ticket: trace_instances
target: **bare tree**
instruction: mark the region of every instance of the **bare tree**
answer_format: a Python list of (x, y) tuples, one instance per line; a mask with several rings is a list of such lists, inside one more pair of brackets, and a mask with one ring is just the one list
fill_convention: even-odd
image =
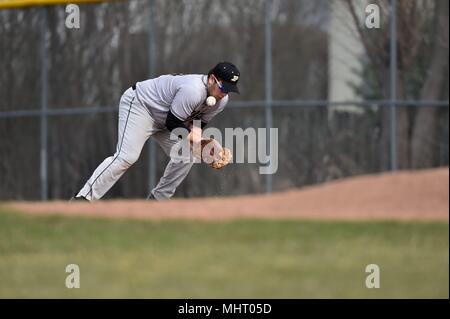
[[(444, 24), (448, 22), (448, 14), (444, 13), (448, 2), (439, 0), (428, 2), (404, 0), (399, 0), (397, 8), (397, 46), (398, 50), (397, 91), (397, 100), (404, 100), (415, 98), (415, 92), (411, 92), (410, 74), (423, 56), (424, 49), (428, 47), (427, 37), (432, 37), (437, 40), (433, 50), (433, 58), (427, 66), (426, 79), (422, 85), (420, 98), (438, 99), (442, 93), (441, 88), (445, 75), (445, 62), (448, 68), (448, 31)], [(416, 113), (413, 107), (397, 107), (397, 134), (398, 141), (397, 156), (400, 168), (431, 166), (430, 145), (426, 146), (424, 142), (424, 136), (433, 131), (435, 113), (432, 108), (422, 108)], [(375, 32), (363, 27), (356, 13), (356, 7), (353, 0), (346, 0), (347, 7), (353, 18), (353, 23), (370, 61), (371, 68), (375, 74), (379, 88), (385, 98), (389, 99), (389, 19), (384, 19), (384, 25)], [(389, 161), (389, 112), (385, 107), (381, 112), (382, 161), (387, 169)], [(388, 1), (376, 1), (383, 12), (388, 13)], [(426, 29), (432, 23), (437, 33), (430, 32)], [(423, 161), (423, 157), (429, 157), (428, 162)], [(431, 134), (425, 140), (434, 139)], [(434, 15), (430, 13), (434, 7)]]
[[(443, 97), (443, 91), (448, 92), (449, 42), (449, 2), (440, 0), (436, 2), (435, 11), (435, 22), (434, 29), (435, 35), (433, 47), (430, 53), (431, 61), (420, 95), (421, 100), (438, 100)], [(433, 150), (432, 149), (436, 134), (436, 109), (433, 107), (422, 107), (417, 112), (415, 119), (415, 124), (412, 135), (412, 168), (420, 168), (433, 166), (434, 162)]]

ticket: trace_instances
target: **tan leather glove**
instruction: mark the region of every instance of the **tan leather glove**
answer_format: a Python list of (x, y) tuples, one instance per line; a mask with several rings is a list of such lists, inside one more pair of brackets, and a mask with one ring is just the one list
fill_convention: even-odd
[(225, 166), (231, 161), (232, 157), (232, 153), (230, 149), (222, 147), (216, 140), (208, 138), (210, 139), (201, 139), (201, 147), (202, 159), (206, 164), (215, 169), (220, 169)]
[(220, 153), (220, 159), (216, 161), (213, 161), (209, 166), (215, 169), (220, 169), (227, 165), (231, 161), (232, 157), (232, 153), (230, 149), (223, 147), (221, 152)]

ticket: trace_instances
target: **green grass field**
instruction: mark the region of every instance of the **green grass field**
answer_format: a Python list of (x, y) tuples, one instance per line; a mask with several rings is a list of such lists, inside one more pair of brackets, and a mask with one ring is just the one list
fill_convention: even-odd
[[(321, 222), (290, 220), (275, 221), (261, 220), (242, 220), (227, 222), (172, 221), (153, 222), (149, 221), (94, 219), (69, 217), (35, 217), (7, 211), (0, 207), (0, 298), (245, 298), (449, 298), (449, 238), (448, 223), (351, 222)], [(365, 288), (365, 266), (373, 263), (379, 265), (381, 273), (381, 286), (378, 290)], [(80, 268), (81, 287), (76, 289), (65, 288), (66, 268), (67, 264), (77, 264)]]

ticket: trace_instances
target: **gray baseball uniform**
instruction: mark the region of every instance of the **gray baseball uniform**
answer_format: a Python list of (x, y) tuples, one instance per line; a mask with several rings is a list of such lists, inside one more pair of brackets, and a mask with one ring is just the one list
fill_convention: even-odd
[[(172, 147), (176, 146), (181, 142), (170, 139), (170, 132), (165, 126), (166, 117), (169, 111), (180, 120), (187, 123), (194, 119), (198, 119), (205, 123), (209, 122), (212, 118), (223, 110), (228, 101), (228, 94), (213, 106), (207, 106), (205, 102), (207, 95), (207, 75), (190, 74), (190, 75), (163, 75), (157, 78), (137, 83), (135, 87), (125, 91), (121, 98), (119, 105), (118, 142), (115, 154), (107, 158), (100, 164), (86, 183), (76, 196), (82, 196), (91, 201), (100, 199), (117, 181), (130, 166), (136, 162), (146, 141), (150, 136), (155, 139), (169, 157)], [(172, 155), (163, 175), (156, 187), (151, 192), (156, 199), (160, 200), (172, 197), (176, 189), (188, 174), (193, 164), (193, 161), (172, 157), (182, 155)]]

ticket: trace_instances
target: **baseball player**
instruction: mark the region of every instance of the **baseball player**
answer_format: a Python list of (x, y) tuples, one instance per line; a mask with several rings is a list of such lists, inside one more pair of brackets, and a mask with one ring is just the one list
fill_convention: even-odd
[[(148, 199), (164, 200), (169, 199), (174, 195), (176, 189), (188, 174), (193, 164), (192, 160), (180, 158), (179, 152), (171, 152), (172, 148), (180, 145), (181, 141), (171, 138), (171, 133), (174, 129), (183, 128), (187, 130), (187, 138), (193, 155), (198, 158), (202, 158), (200, 153), (194, 150), (194, 144), (203, 147), (210, 142), (214, 143), (213, 157), (210, 162), (210, 166), (217, 169), (227, 165), (231, 159), (231, 151), (224, 148), (216, 141), (202, 139), (202, 129), (219, 113), (223, 110), (229, 99), (228, 93), (232, 92), (239, 93), (237, 85), (240, 76), (240, 72), (235, 65), (229, 62), (220, 62), (209, 71), (207, 75), (198, 74), (178, 75), (164, 75), (137, 83), (123, 93), (119, 105), (118, 134), (118, 141), (115, 154), (107, 158), (97, 167), (92, 175), (81, 189), (71, 200), (79, 200), (94, 201), (100, 199), (111, 188), (130, 166), (136, 162), (146, 141), (150, 137), (154, 138), (167, 155), (171, 158), (159, 182), (149, 195)], [(201, 127), (192, 125), (193, 120), (201, 120)]]

